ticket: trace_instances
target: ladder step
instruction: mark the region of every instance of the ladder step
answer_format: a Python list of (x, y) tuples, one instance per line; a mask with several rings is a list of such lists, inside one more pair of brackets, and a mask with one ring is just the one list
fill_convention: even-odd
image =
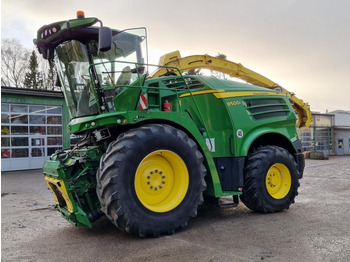
[(235, 207), (239, 204), (239, 200), (238, 195), (233, 195), (232, 198), (233, 202), (228, 201), (228, 198), (220, 198), (218, 199), (218, 203), (219, 207), (224, 208), (228, 208)]

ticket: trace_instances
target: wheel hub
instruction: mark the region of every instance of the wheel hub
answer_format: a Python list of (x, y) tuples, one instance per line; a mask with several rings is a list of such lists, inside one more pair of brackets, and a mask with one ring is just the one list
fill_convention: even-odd
[(164, 184), (165, 186), (166, 180), (166, 176), (165, 176), (163, 171), (161, 170), (156, 169), (154, 170), (149, 172), (149, 174), (147, 177), (147, 185), (149, 185), (149, 188), (155, 190), (155, 191), (163, 189)]
[(277, 199), (281, 199), (285, 197), (289, 192), (291, 187), (291, 175), (289, 170), (288, 167), (281, 163), (277, 163), (273, 165), (272, 165), (268, 171), (266, 177), (266, 187), (268, 192), (273, 198)]
[(155, 212), (167, 212), (177, 207), (182, 201), (186, 195), (189, 183), (189, 177), (186, 165), (180, 156), (173, 152), (168, 150), (157, 150), (146, 156), (140, 163), (136, 171), (135, 178), (135, 192), (140, 202), (148, 209)]

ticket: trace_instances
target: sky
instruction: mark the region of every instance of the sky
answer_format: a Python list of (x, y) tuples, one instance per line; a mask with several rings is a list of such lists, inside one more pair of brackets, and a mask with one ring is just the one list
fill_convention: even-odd
[(208, 54), (214, 56), (220, 53), (226, 54), (228, 60), (238, 63), (265, 76), (309, 103), (312, 111), (323, 112), (337, 110), (350, 110), (350, 87), (349, 83), (350, 71), (350, 0), (236, 0), (186, 0), (171, 1), (151, 0), (144, 1), (130, 0), (125, 1), (113, 0), (94, 1), (78, 0), (1, 0), (1, 38), (18, 38), (26, 48), (35, 48), (32, 41), (41, 26), (58, 21), (74, 19), (78, 10), (83, 10), (86, 17), (98, 17), (108, 27), (122, 29), (142, 26), (147, 28), (150, 62), (157, 65), (160, 55), (177, 50), (183, 55)]

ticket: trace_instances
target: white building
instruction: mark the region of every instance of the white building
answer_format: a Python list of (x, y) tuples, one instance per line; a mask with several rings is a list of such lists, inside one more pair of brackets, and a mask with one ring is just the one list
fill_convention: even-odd
[(350, 111), (342, 111), (339, 110), (325, 114), (313, 112), (312, 114), (313, 122), (309, 128), (299, 130), (300, 139), (302, 140), (303, 151), (313, 151), (322, 152), (327, 155), (333, 154), (340, 155), (350, 154)]
[(334, 135), (335, 149), (335, 153), (338, 155), (350, 154), (350, 112), (348, 111), (335, 111), (331, 113), (334, 114)]

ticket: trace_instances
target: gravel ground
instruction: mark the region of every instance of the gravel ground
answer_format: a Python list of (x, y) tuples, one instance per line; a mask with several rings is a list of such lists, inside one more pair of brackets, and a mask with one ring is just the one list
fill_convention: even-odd
[(94, 223), (94, 228), (76, 228), (66, 221), (61, 216), (53, 207), (53, 197), (47, 188), (40, 170), (13, 172), (3, 172), (1, 178), (1, 261), (153, 261), (299, 261), (350, 261), (350, 156), (338, 156), (325, 160), (307, 160), (305, 172), (296, 202), (288, 211), (272, 214), (260, 214), (252, 212), (241, 203), (235, 208), (220, 208), (209, 205), (200, 206), (197, 218), (190, 220), (188, 229), (177, 231), (174, 235), (157, 238), (140, 239), (126, 234), (118, 230), (104, 217)]

